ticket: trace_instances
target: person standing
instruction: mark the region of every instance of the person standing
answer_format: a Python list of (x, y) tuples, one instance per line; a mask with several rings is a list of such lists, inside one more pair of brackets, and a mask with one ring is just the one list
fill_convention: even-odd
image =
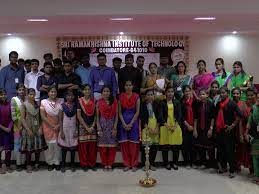
[(212, 74), (215, 79), (219, 83), (220, 87), (225, 86), (227, 86), (227, 83), (229, 80), (231, 73), (226, 71), (224, 66), (224, 62), (223, 58), (217, 58), (215, 61), (216, 72), (212, 72)]
[(58, 87), (59, 91), (58, 95), (60, 98), (64, 98), (66, 90), (73, 90), (73, 91), (77, 98), (78, 94), (78, 93), (81, 83), (80, 77), (73, 72), (73, 68), (72, 63), (71, 61), (64, 61), (64, 72), (62, 76), (58, 78)]
[(101, 91), (102, 95), (102, 98), (97, 102), (97, 106), (96, 110), (97, 114), (97, 120), (98, 142), (98, 147), (100, 147), (100, 154), (103, 167), (104, 165), (104, 170), (108, 170), (108, 171), (112, 170), (112, 166), (115, 160), (117, 143), (117, 135), (118, 113), (118, 104), (116, 98), (112, 97), (112, 92), (110, 88), (106, 86), (105, 85)]
[(44, 73), (39, 71), (38, 66), (39, 68), (39, 61), (36, 59), (32, 59), (31, 62), (31, 72), (26, 74), (24, 82), (24, 84), (27, 89), (32, 88), (35, 90), (36, 94), (35, 98), (36, 102), (38, 102), (39, 104), (40, 98), (40, 92), (41, 91), (37, 90), (37, 85), (38, 77), (42, 76)]
[(126, 66), (122, 68), (119, 72), (118, 80), (119, 84), (119, 87), (120, 93), (125, 91), (124, 88), (125, 81), (130, 80), (132, 80), (133, 86), (133, 92), (140, 94), (141, 83), (142, 81), (142, 76), (140, 72), (133, 66), (134, 60), (134, 56), (131, 54), (127, 54), (125, 57), (125, 62)]
[(96, 165), (97, 151), (97, 147), (96, 140), (97, 142), (96, 120), (96, 105), (94, 98), (92, 98), (91, 94), (91, 90), (90, 86), (86, 84), (82, 86), (82, 91), (83, 97), (79, 98), (78, 102), (79, 101), (77, 109), (77, 117), (79, 121), (79, 127), (78, 131), (79, 139), (78, 152), (80, 164), (84, 171), (88, 171), (88, 168), (93, 169), (91, 170), (96, 171)]
[(4, 174), (7, 172), (12, 172), (11, 167), (10, 169), (11, 161), (11, 153), (13, 149), (14, 145), (13, 144), (13, 123), (11, 115), (11, 107), (10, 102), (7, 101), (6, 91), (4, 89), (0, 89), (0, 158), (3, 152), (5, 157), (4, 162), (4, 164), (0, 163), (0, 174)]
[(119, 97), (119, 116), (120, 120), (118, 128), (118, 141), (119, 141), (123, 159), (124, 167), (125, 165), (124, 171), (127, 171), (131, 169), (134, 173), (137, 169), (139, 152), (139, 123), (140, 101), (139, 96), (137, 93), (133, 93), (132, 91), (133, 89), (133, 85), (131, 80), (125, 82), (125, 93), (121, 93)]
[(103, 53), (101, 53), (97, 55), (97, 59), (99, 66), (97, 67), (95, 67), (91, 70), (89, 78), (89, 84), (92, 90), (95, 99), (98, 100), (101, 98), (101, 91), (105, 84), (111, 88), (112, 95), (115, 96), (117, 95), (118, 87), (114, 70), (111, 68), (106, 66), (106, 61), (107, 63), (106, 55)]
[(54, 170), (55, 167), (57, 169), (55, 170), (60, 170), (60, 149), (57, 142), (58, 135), (62, 125), (62, 108), (61, 103), (62, 105), (63, 100), (57, 98), (57, 90), (56, 86), (50, 86), (48, 89), (48, 99), (45, 99), (41, 101), (40, 112), (41, 117), (43, 124), (42, 123), (43, 132), (48, 148), (44, 153), (46, 162), (48, 165), (48, 170), (50, 171)]
[(158, 68), (158, 74), (159, 74), (169, 80), (171, 79), (169, 78), (173, 75), (171, 74), (175, 74), (176, 73), (174, 67), (170, 66), (169, 63), (169, 59), (167, 55), (160, 55), (160, 66)]
[(78, 65), (74, 70), (75, 74), (76, 74), (80, 77), (82, 85), (89, 84), (89, 76), (91, 71), (93, 67), (90, 63), (90, 57), (88, 53), (84, 55), (81, 59), (81, 61), (82, 65)]
[(35, 164), (34, 169), (35, 171), (39, 169), (39, 165), (40, 153), (41, 152), (47, 149), (47, 146), (44, 138), (42, 134), (42, 128), (40, 120), (40, 112), (38, 103), (35, 100), (36, 92), (33, 88), (29, 88), (28, 91), (28, 97), (27, 101), (25, 101), (21, 108), (21, 114), (23, 129), (21, 141), (21, 152), (25, 154), (26, 156), (26, 165), (27, 173), (31, 173), (32, 171), (31, 157), (34, 152), (35, 155)]
[(144, 56), (141, 56), (141, 55), (137, 57), (136, 64), (137, 64), (137, 68), (141, 74), (142, 75), (141, 77), (142, 79), (141, 78), (142, 82), (148, 74), (149, 76), (149, 72), (145, 69), (144, 68), (145, 60)]
[(7, 99), (10, 100), (11, 100), (12, 97), (16, 96), (16, 84), (21, 83), (23, 84), (24, 82), (24, 69), (22, 68), (17, 64), (18, 54), (16, 51), (13, 51), (9, 53), (9, 58), (10, 64), (2, 68), (0, 72), (0, 88), (4, 88), (6, 90), (7, 94)]
[[(116, 58), (113, 58), (113, 69), (115, 73), (117, 83), (118, 85), (118, 75), (121, 68), (122, 60), (122, 59), (118, 57), (114, 57)], [(118, 88), (118, 95), (120, 93)]]

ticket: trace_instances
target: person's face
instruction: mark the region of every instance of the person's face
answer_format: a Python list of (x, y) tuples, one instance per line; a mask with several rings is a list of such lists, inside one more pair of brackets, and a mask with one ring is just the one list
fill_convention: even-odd
[(166, 91), (166, 95), (167, 99), (173, 99), (174, 97), (174, 92), (173, 88), (171, 88)]
[(133, 88), (133, 85), (131, 81), (127, 81), (125, 84), (125, 91), (128, 92), (132, 92)]
[(233, 68), (234, 73), (238, 74), (239, 73), (243, 70), (242, 69), (239, 65), (235, 64), (234, 63)]
[(106, 57), (102, 56), (98, 57), (97, 59), (99, 66), (105, 66), (107, 61)]
[(121, 64), (122, 62), (117, 60), (113, 62), (113, 65), (114, 69), (120, 69), (121, 68)]
[(185, 99), (186, 98), (188, 98), (186, 99), (191, 98), (191, 89), (187, 88), (186, 88), (184, 92)]
[(232, 92), (233, 98), (233, 100), (237, 102), (240, 100), (241, 93), (237, 90), (235, 90)]
[(65, 73), (71, 73), (73, 70), (73, 66), (69, 63), (65, 63), (64, 65), (64, 69)]
[(178, 72), (180, 73), (184, 73), (185, 72), (185, 68), (184, 64), (180, 63), (178, 66)]
[(52, 66), (48, 65), (44, 67), (44, 72), (47, 74), (51, 74), (53, 69), (52, 70)]
[(72, 64), (73, 68), (75, 68), (79, 66), (80, 65), (80, 61), (73, 61)]
[(53, 58), (51, 56), (47, 56), (44, 58), (45, 62), (51, 62), (52, 63), (53, 62)]
[(201, 72), (206, 71), (206, 66), (203, 62), (199, 62), (197, 65), (197, 67), (200, 73)]
[(146, 101), (150, 103), (151, 102), (153, 102), (155, 97), (153, 91), (149, 91), (148, 93), (147, 91), (146, 97)]
[(153, 64), (149, 66), (151, 67), (149, 69), (151, 73), (152, 74), (157, 74), (157, 66)]
[(7, 98), (7, 96), (5, 92), (4, 91), (1, 95), (0, 93), (0, 100), (1, 102), (5, 102)]
[(254, 92), (250, 91), (248, 91), (247, 94), (247, 101), (251, 103), (255, 101), (256, 96), (255, 96)]
[(132, 58), (126, 58), (125, 60), (125, 64), (128, 65), (132, 66), (134, 62), (134, 59)]
[(200, 91), (199, 96), (202, 101), (205, 101), (206, 100), (208, 96), (206, 92), (204, 91)]
[(219, 88), (217, 84), (213, 84), (211, 87), (212, 92), (217, 93), (219, 89)]
[(85, 97), (89, 97), (91, 94), (91, 90), (89, 86), (88, 86), (84, 88), (82, 92)]
[(220, 60), (217, 60), (215, 63), (215, 69), (216, 67), (217, 71), (221, 71), (223, 69), (224, 65), (222, 64)]
[(225, 89), (221, 89), (220, 92), (220, 96), (222, 100), (224, 100), (228, 97), (228, 93)]
[(83, 65), (88, 65), (90, 61), (90, 58), (88, 57), (82, 57), (81, 61)]
[(39, 64), (36, 62), (32, 62), (31, 65), (31, 69), (34, 71), (38, 70)]
[(16, 64), (18, 60), (18, 55), (15, 54), (11, 54), (9, 60), (11, 64)]
[(62, 70), (62, 64), (58, 63), (54, 63), (54, 68), (57, 72), (58, 71)]
[(30, 100), (34, 100), (35, 99), (35, 95), (36, 95), (34, 91), (32, 91), (28, 93), (28, 99)]
[(66, 100), (69, 102), (73, 102), (73, 101), (75, 97), (73, 94), (67, 94), (66, 96)]
[(110, 95), (110, 93), (111, 93), (109, 88), (104, 88), (102, 92), (102, 96), (105, 100), (109, 99)]
[(67, 55), (68, 60), (71, 60), (75, 58), (75, 53), (73, 51), (69, 51), (68, 50)]
[(168, 57), (160, 57), (160, 64), (163, 65), (168, 65), (169, 61)]
[(143, 68), (145, 60), (144, 58), (138, 58), (136, 62), (138, 67)]
[(57, 90), (54, 88), (52, 88), (48, 93), (49, 98), (54, 99), (57, 97)]
[(17, 91), (17, 95), (21, 97), (24, 97), (25, 95), (25, 88), (24, 87), (20, 87)]
[(31, 63), (25, 63), (24, 66), (27, 72), (30, 71), (31, 71)]

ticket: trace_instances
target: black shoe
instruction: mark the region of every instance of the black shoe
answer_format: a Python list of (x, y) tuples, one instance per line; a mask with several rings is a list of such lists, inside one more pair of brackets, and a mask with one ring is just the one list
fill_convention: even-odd
[(16, 171), (19, 172), (21, 172), (23, 169), (21, 165), (17, 165), (16, 167)]
[(164, 167), (168, 170), (171, 170), (171, 166), (172, 165), (168, 164)]
[(93, 171), (97, 171), (97, 169), (98, 168), (94, 167), (89, 168)]
[(174, 164), (173, 163), (172, 167), (174, 170), (178, 170), (178, 166)]
[(54, 169), (54, 165), (48, 165), (48, 171), (53, 171)]
[(71, 165), (71, 171), (74, 172), (76, 171), (75, 165)]
[(55, 169), (58, 171), (62, 170), (61, 169), (61, 166), (59, 165), (55, 165)]
[(65, 166), (62, 166), (61, 168), (61, 172), (64, 173), (65, 173), (66, 169)]
[(86, 172), (88, 171), (88, 167), (83, 167), (83, 171)]

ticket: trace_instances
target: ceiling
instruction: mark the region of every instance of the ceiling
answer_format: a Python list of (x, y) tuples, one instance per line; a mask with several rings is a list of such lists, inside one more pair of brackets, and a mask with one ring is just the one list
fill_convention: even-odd
[[(40, 1), (30, 0), (20, 1), (8, 0), (1, 4), (0, 9), (0, 34), (3, 35), (10, 33), (20, 35), (42, 35), (46, 36), (97, 35), (102, 34), (112, 35), (121, 32), (125, 32), (125, 34), (160, 34), (195, 33), (229, 33), (236, 30), (240, 33), (259, 33), (259, 0), (168, 0), (127, 0), (108, 0), (104, 1), (98, 0), (93, 1), (79, 0), (48, 0)], [(213, 16), (217, 19), (213, 21), (195, 21), (192, 19), (199, 16)], [(133, 21), (109, 21), (115, 17), (132, 17)], [(48, 22), (26, 22), (32, 18), (45, 18), (49, 20)]]

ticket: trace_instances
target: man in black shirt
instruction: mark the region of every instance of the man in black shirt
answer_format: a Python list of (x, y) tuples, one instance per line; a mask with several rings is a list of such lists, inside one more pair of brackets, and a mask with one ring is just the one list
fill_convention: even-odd
[(77, 96), (78, 95), (78, 91), (81, 84), (81, 81), (79, 76), (74, 73), (73, 74), (73, 69), (72, 62), (70, 61), (64, 61), (63, 64), (64, 68), (64, 72), (63, 75), (58, 78), (58, 91), (59, 89), (58, 95), (60, 98), (64, 98), (66, 90), (71, 89), (73, 90), (75, 95)]
[(142, 77), (141, 73), (138, 70), (138, 69), (133, 66), (134, 60), (134, 56), (131, 54), (127, 54), (125, 57), (125, 62), (126, 66), (122, 68), (119, 72), (118, 79), (119, 84), (119, 88), (120, 92), (124, 92), (124, 85), (127, 80), (131, 80), (132, 81), (134, 86), (133, 91), (139, 94), (140, 92)]

